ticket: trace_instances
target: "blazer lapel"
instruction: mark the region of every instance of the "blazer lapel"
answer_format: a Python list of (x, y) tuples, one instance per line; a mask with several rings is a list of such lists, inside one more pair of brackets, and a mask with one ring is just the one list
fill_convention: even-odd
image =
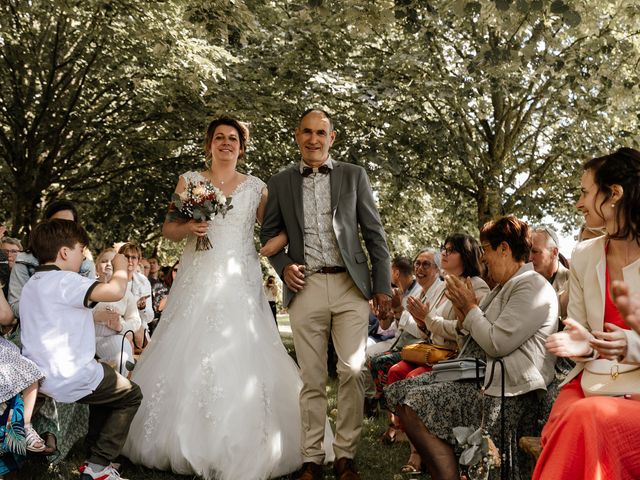
[[(601, 257), (596, 265), (596, 271), (598, 283), (598, 290), (600, 294), (599, 298), (593, 300), (599, 301), (598, 308), (594, 309), (596, 314), (596, 318), (600, 319), (604, 319), (605, 298), (606, 278), (606, 255)], [(592, 325), (592, 329), (601, 330), (603, 327), (603, 323), (604, 322), (600, 321), (599, 325)]]
[(303, 207), (302, 184), (302, 177), (297, 169), (292, 167), (290, 174), (290, 179), (291, 197), (295, 214), (296, 217), (301, 228), (301, 232), (304, 232), (304, 218)]
[(331, 198), (331, 207), (334, 215), (336, 210), (341, 188), (343, 171), (340, 164), (334, 161), (333, 171), (330, 174)]

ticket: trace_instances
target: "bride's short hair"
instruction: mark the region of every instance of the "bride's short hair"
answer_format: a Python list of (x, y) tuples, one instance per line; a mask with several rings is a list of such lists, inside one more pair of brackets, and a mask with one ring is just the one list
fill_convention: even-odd
[(216, 128), (221, 125), (226, 125), (236, 129), (239, 138), (240, 146), (240, 153), (239, 158), (243, 158), (246, 150), (246, 144), (248, 140), (249, 134), (248, 126), (244, 123), (232, 117), (226, 116), (222, 116), (210, 122), (206, 130), (204, 142), (205, 156), (209, 162), (211, 158), (211, 144)]

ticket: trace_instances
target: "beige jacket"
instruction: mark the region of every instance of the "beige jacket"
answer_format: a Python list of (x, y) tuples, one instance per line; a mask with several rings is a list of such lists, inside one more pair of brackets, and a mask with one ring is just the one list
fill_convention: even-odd
[[(580, 242), (576, 247), (572, 255), (570, 272), (569, 289), (568, 317), (574, 319), (591, 331), (602, 331), (604, 326), (604, 306), (605, 302), (606, 262), (605, 248), (607, 240), (605, 236)], [(640, 336), (632, 330), (626, 331), (628, 345), (627, 356), (620, 363), (640, 363)], [(623, 269), (623, 278), (632, 293), (640, 291), (640, 259)], [(563, 384), (574, 378), (584, 368), (584, 362), (596, 357), (583, 358), (573, 358), (577, 364), (568, 374)]]
[[(544, 390), (554, 377), (555, 356), (546, 351), (545, 344), (546, 338), (557, 331), (558, 317), (558, 304), (556, 294), (550, 283), (541, 275), (534, 271), (531, 263), (526, 263), (502, 286), (497, 286), (489, 293), (480, 306), (473, 309), (466, 315), (463, 326), (487, 355), (487, 382), (495, 358), (502, 357), (505, 370), (505, 396), (521, 395), (539, 389)], [(500, 396), (502, 371), (497, 365), (493, 381), (486, 389), (487, 395)]]
[[(452, 348), (460, 348), (466, 336), (459, 336), (456, 328), (458, 322), (453, 305), (450, 300), (444, 297), (444, 289), (442, 295), (434, 304), (425, 320), (425, 324), (427, 327), (427, 331), (421, 335), (425, 338), (430, 337), (431, 343)], [(483, 300), (490, 290), (486, 282), (479, 277), (472, 277), (471, 280), (476, 297), (479, 303)]]

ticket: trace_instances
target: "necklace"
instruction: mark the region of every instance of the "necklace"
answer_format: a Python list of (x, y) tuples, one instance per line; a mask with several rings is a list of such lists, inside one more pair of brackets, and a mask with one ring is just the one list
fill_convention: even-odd
[(221, 186), (223, 186), (234, 178), (235, 178), (237, 172), (234, 171), (231, 175), (227, 180), (217, 179), (217, 181), (213, 173), (214, 172), (206, 172), (208, 173), (207, 178), (211, 178), (210, 179), (214, 184), (217, 183)]

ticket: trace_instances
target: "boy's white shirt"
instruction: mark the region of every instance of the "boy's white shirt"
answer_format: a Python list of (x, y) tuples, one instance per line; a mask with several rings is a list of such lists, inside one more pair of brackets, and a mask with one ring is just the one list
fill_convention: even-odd
[(59, 270), (56, 266), (46, 265), (38, 270), (24, 286), (20, 300), (21, 322), (21, 339), (23, 346), (23, 355), (35, 362), (45, 375), (40, 387), (40, 391), (58, 401), (65, 403), (74, 402), (92, 393), (98, 387), (104, 376), (103, 367), (95, 360), (96, 344), (94, 325), (89, 297), (94, 286), (99, 283), (94, 280), (85, 278), (74, 272)]

